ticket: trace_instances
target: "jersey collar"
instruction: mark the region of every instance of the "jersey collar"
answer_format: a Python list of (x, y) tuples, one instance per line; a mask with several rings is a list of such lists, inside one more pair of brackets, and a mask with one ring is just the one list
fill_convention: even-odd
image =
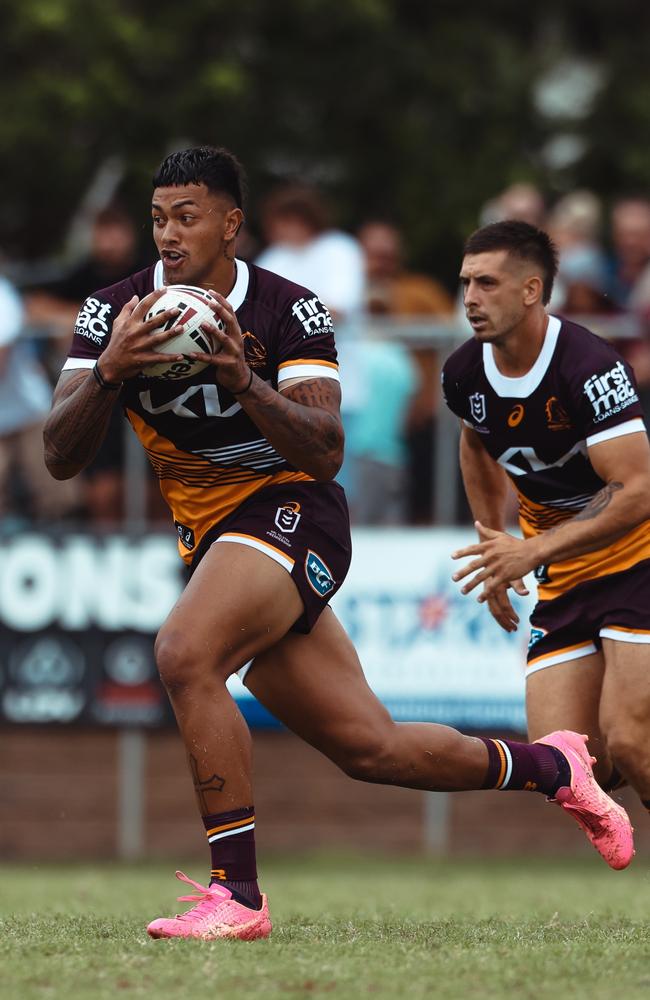
[(535, 362), (528, 372), (519, 377), (506, 377), (498, 369), (494, 360), (492, 344), (483, 344), (483, 364), (486, 377), (489, 383), (499, 397), (510, 398), (526, 398), (532, 394), (541, 382), (548, 369), (555, 349), (561, 326), (561, 322), (557, 317), (549, 316), (544, 342), (541, 350)]
[[(227, 299), (234, 311), (237, 311), (244, 302), (248, 290), (249, 280), (249, 269), (247, 263), (241, 260), (235, 258), (236, 274), (236, 279), (233, 288), (227, 297)], [(153, 286), (155, 291), (165, 288), (163, 277), (163, 268), (162, 261), (159, 260), (155, 265)]]

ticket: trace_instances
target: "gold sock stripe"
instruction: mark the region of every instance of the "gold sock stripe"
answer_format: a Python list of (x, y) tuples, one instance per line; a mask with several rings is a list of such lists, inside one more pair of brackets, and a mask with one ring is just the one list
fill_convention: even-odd
[(210, 836), (221, 832), (238, 828), (245, 825), (249, 825), (255, 821), (255, 814), (240, 820), (235, 821), (215, 827), (206, 831), (206, 836)]
[(507, 762), (504, 748), (498, 740), (492, 739), (491, 741), (497, 749), (501, 764), (501, 768), (495, 787), (497, 789), (501, 788), (503, 781), (504, 781), (507, 769)]

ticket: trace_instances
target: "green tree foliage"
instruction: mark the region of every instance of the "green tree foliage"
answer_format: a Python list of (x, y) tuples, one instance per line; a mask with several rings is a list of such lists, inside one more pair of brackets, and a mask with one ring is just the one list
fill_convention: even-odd
[[(649, 174), (650, 146), (647, 141), (650, 96), (644, 56), (650, 15), (637, 3), (629, 16), (602, 0), (569, 3), (503, 0), (454, 2), (426, 0), (190, 0), (186, 4), (133, 0), (0, 0), (3, 25), (3, 91), (0, 138), (5, 188), (0, 204), (1, 241), (14, 252), (39, 256), (59, 247), (68, 221), (99, 165), (116, 152), (129, 162), (129, 190), (145, 225), (150, 172), (165, 153), (183, 143), (208, 142), (231, 146), (246, 164), (255, 197), (281, 176), (303, 176), (318, 182), (333, 196), (341, 224), (352, 228), (372, 213), (392, 216), (405, 226), (418, 265), (444, 273), (485, 200), (514, 178), (530, 178), (553, 191), (582, 179), (607, 196), (617, 187), (643, 184)], [(541, 72), (563, 52), (584, 54), (601, 61), (606, 82), (590, 118), (579, 125), (587, 141), (582, 161), (559, 173), (549, 168), (540, 152), (556, 124), (545, 120), (535, 108), (534, 85)]]

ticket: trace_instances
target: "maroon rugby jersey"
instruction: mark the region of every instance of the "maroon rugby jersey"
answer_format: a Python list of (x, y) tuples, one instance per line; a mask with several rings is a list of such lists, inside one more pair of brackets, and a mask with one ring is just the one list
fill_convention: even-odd
[[(267, 485), (311, 480), (310, 476), (296, 469), (274, 450), (232, 394), (217, 383), (215, 367), (210, 366), (186, 380), (172, 382), (140, 375), (125, 381), (120, 396), (125, 412), (147, 452), (179, 532), (179, 552), (189, 562), (205, 531), (239, 506), (246, 498)], [(234, 308), (243, 333), (246, 361), (258, 376), (277, 389), (290, 378), (339, 377), (331, 315), (313, 293), (266, 270), (236, 260), (237, 279), (227, 299)], [(164, 286), (161, 262), (91, 296), (84, 303), (77, 318), (71, 349), (63, 370), (91, 368), (109, 343), (114, 319), (134, 294), (140, 298)]]
[[(588, 458), (588, 447), (602, 441), (645, 430), (632, 369), (609, 344), (578, 324), (550, 317), (542, 350), (530, 371), (519, 378), (505, 377), (496, 367), (491, 346), (471, 339), (450, 355), (443, 368), (443, 391), (448, 407), (479, 434), (486, 451), (506, 470), (518, 492), (520, 523), (525, 538), (546, 530), (578, 513), (605, 484), (595, 472)], [(645, 522), (611, 545), (575, 559), (539, 569), (539, 599), (551, 598), (583, 581), (625, 569), (650, 556), (650, 522)]]

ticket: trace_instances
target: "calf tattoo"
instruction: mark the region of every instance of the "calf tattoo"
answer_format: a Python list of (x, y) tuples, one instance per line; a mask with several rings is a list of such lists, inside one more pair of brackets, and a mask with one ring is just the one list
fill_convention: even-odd
[(211, 792), (221, 792), (225, 785), (225, 779), (214, 773), (209, 777), (204, 779), (200, 778), (198, 761), (193, 755), (189, 755), (190, 767), (194, 786), (202, 815), (208, 815), (215, 811), (208, 802), (207, 797)]
[(575, 515), (574, 521), (592, 519), (596, 517), (608, 506), (612, 499), (614, 493), (624, 488), (624, 484), (618, 481), (611, 481), (593, 496), (591, 500), (582, 511)]

